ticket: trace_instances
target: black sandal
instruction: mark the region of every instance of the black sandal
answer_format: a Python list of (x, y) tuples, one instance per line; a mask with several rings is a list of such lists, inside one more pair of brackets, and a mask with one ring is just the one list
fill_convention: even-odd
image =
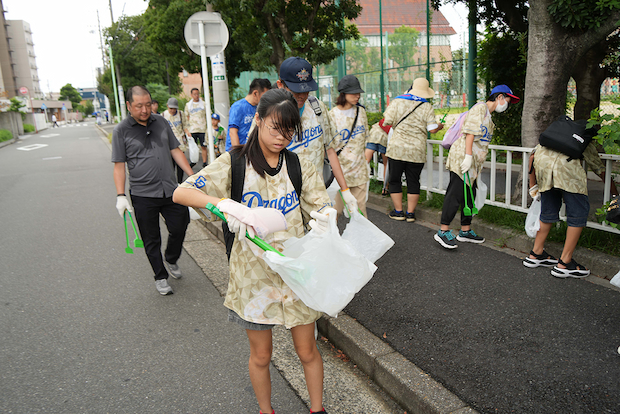
[(557, 265), (552, 268), (551, 274), (556, 277), (561, 278), (570, 278), (568, 277), (577, 278), (584, 278), (590, 275), (590, 270), (584, 266), (577, 263), (573, 258), (567, 265), (561, 259), (557, 262), (567, 268), (559, 268)]
[(523, 265), (529, 268), (544, 267), (555, 267), (558, 263), (558, 259), (549, 254), (544, 250), (540, 255), (536, 254), (532, 251), (530, 251), (530, 255), (535, 257), (535, 259), (530, 258), (530, 256), (526, 257), (523, 262)]

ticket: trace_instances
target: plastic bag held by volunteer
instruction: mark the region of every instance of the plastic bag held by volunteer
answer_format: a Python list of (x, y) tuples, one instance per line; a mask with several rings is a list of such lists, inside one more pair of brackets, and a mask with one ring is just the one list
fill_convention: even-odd
[(343, 239), (349, 241), (353, 247), (369, 261), (374, 263), (380, 258), (394, 245), (394, 241), (385, 233), (360, 213), (356, 211), (352, 213), (350, 221), (347, 225), (342, 235)]
[(377, 268), (352, 246), (350, 242), (341, 238), (336, 223), (336, 214), (329, 214), (329, 225), (326, 231), (321, 234), (314, 229), (301, 238), (293, 237), (284, 242), (283, 257), (271, 251), (264, 252), (263, 258), (267, 263), (308, 307), (335, 317), (352, 300), (354, 296), (372, 277)]

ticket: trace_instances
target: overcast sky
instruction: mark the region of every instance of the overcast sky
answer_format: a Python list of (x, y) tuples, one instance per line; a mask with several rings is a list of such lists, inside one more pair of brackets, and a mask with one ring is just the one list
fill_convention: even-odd
[[(58, 1), (42, 0), (3, 0), (6, 20), (26, 20), (31, 27), (41, 90), (46, 93), (59, 91), (65, 84), (70, 83), (75, 87), (92, 87), (96, 85), (96, 75), (95, 68), (102, 66), (102, 58), (97, 17), (98, 10), (102, 30), (111, 24), (109, 0), (62, 0)], [(114, 20), (117, 21), (122, 14), (135, 15), (143, 13), (149, 2), (142, 0), (111, 0)], [(467, 30), (467, 12), (464, 5), (441, 7), (442, 12), (456, 31), (461, 32)], [(453, 48), (463, 44), (462, 36), (454, 35), (452, 42)]]

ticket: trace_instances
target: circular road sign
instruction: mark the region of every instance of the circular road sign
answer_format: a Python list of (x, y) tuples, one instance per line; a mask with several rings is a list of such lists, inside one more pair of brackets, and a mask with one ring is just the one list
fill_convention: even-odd
[(23, 95), (27, 95), (29, 91), (27, 87), (23, 86), (24, 87), (20, 87), (19, 92)]
[[(184, 36), (187, 44), (194, 53), (201, 55), (201, 42), (205, 47), (205, 52), (206, 56), (213, 56), (223, 51), (227, 45), (229, 40), (229, 33), (226, 25), (223, 21), (218, 13), (202, 11), (194, 14), (187, 20), (184, 30)], [(199, 25), (203, 25), (204, 39), (200, 39), (200, 32)]]

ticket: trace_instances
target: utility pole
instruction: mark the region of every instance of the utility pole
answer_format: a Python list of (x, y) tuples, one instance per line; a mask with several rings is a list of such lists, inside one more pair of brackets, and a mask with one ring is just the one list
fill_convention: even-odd
[(103, 44), (101, 28), (100, 23), (99, 14), (97, 9), (97, 16), (98, 26), (100, 41), (100, 47), (102, 55), (102, 65), (103, 63), (102, 70), (102, 74), (105, 70), (106, 65), (105, 54)]
[(111, 21), (112, 25), (114, 23), (113, 12), (112, 6), (112, 2), (113, 1), (109, 0), (109, 7), (110, 11)]

